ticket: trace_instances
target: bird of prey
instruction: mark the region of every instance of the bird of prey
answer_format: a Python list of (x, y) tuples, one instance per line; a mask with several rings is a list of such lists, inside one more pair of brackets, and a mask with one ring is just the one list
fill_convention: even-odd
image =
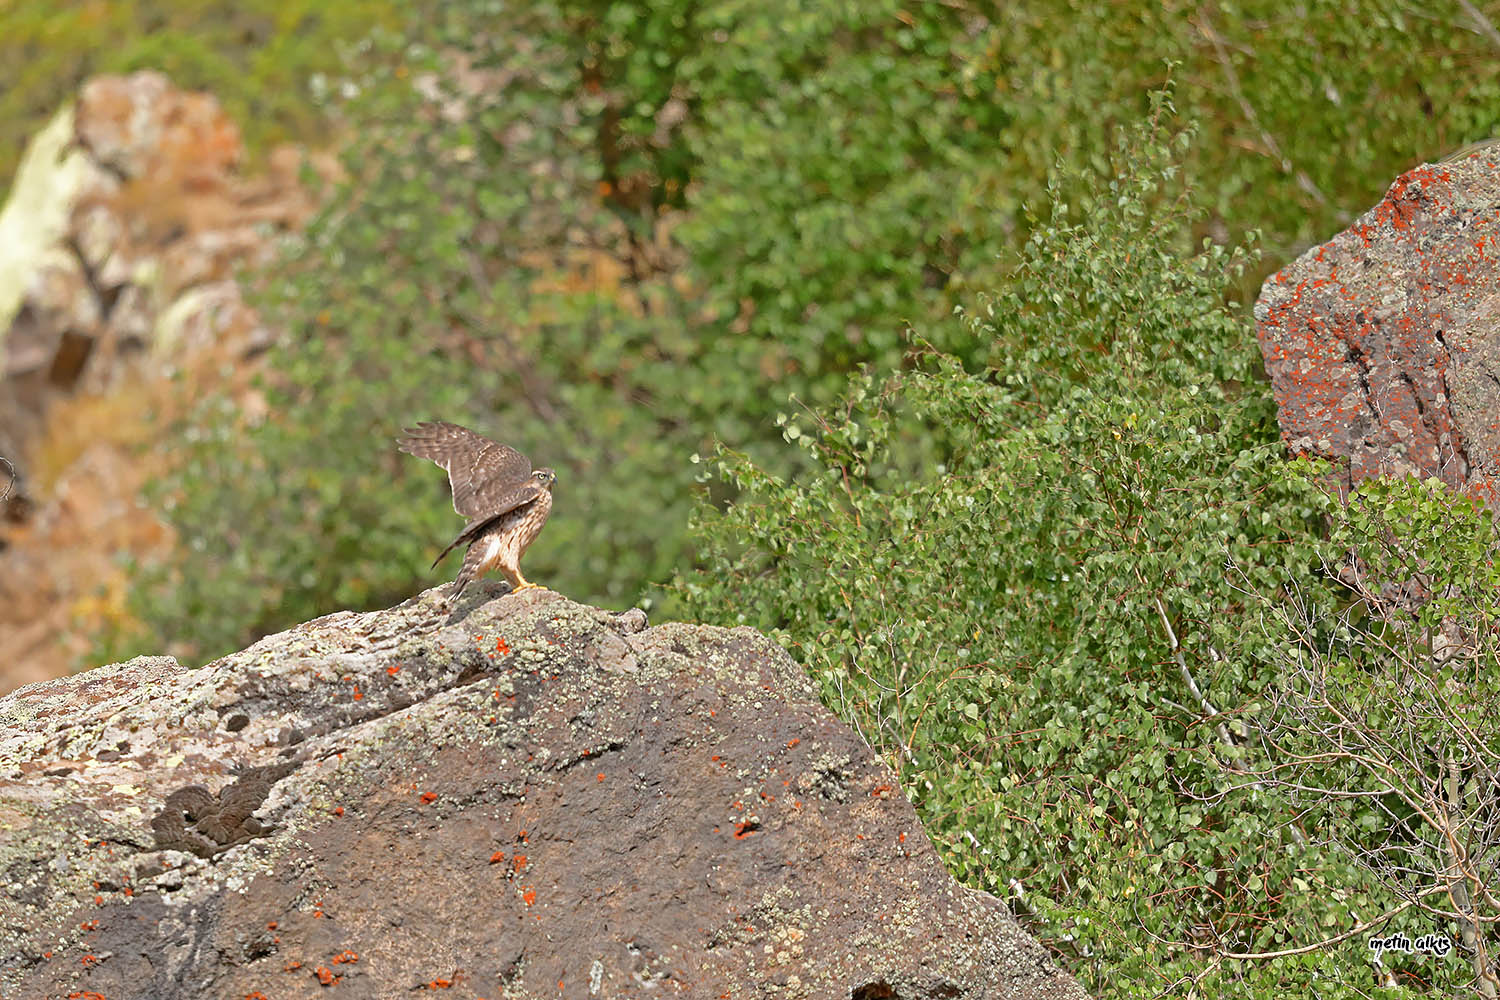
[(555, 473), (549, 467), (532, 471), (530, 460), (512, 448), (445, 421), (431, 421), (407, 429), (397, 443), (402, 452), (431, 460), (448, 472), (455, 511), (469, 520), (462, 533), (434, 560), (434, 567), (454, 548), (467, 541), (468, 549), (449, 599), (456, 599), (476, 577), (496, 568), (511, 582), (512, 592), (540, 586), (525, 580), (519, 565), (522, 555), (540, 532), (550, 513)]

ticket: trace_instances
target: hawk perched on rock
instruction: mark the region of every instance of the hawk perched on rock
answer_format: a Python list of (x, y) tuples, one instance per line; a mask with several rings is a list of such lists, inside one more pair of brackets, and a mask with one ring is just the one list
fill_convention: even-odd
[(538, 535), (550, 514), (555, 473), (549, 467), (533, 471), (529, 460), (514, 449), (451, 423), (433, 420), (407, 429), (397, 443), (402, 452), (433, 461), (448, 472), (455, 511), (470, 520), (462, 532), (435, 560), (434, 567), (457, 545), (467, 542), (469, 547), (450, 597), (456, 599), (475, 578), (497, 567), (510, 582), (513, 591), (540, 586), (525, 580), (518, 565), (524, 552)]

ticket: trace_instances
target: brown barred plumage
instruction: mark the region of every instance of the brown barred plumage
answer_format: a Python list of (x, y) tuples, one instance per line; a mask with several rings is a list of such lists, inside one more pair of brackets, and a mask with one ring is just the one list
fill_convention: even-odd
[(532, 471), (530, 461), (516, 450), (446, 421), (424, 422), (406, 430), (397, 447), (404, 452), (433, 461), (448, 472), (455, 511), (469, 519), (467, 526), (436, 559), (433, 566), (462, 542), (469, 547), (450, 596), (457, 599), (472, 580), (492, 569), (499, 569), (515, 590), (538, 586), (526, 580), (520, 570), (520, 558), (544, 526), (551, 509), (555, 474), (550, 468)]

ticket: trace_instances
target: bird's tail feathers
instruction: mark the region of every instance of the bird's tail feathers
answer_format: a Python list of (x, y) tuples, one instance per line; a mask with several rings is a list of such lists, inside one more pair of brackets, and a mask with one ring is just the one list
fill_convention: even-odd
[(447, 554), (465, 540), (466, 535), (460, 535), (444, 549), (434, 561), (430, 569), (436, 568), (439, 563), (445, 558)]
[(489, 522), (485, 521), (476, 521), (469, 524), (437, 557), (430, 568), (435, 568), (446, 556), (450, 552), (459, 545), (467, 541), (472, 541), (477, 535)]
[(483, 558), (481, 547), (471, 547), (467, 552), (459, 573), (454, 582), (450, 597), (456, 599), (477, 576)]

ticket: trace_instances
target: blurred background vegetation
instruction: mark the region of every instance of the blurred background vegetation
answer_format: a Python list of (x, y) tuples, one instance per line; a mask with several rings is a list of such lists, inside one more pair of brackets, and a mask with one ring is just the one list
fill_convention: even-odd
[(341, 0), (335, 3), (269, 0), (230, 3), (213, 0), (84, 0), (58, 3), (47, 0), (5, 0), (0, 6), (0, 193), (7, 189), (27, 140), (91, 75), (153, 69), (166, 72), (179, 87), (211, 90), (240, 127), (251, 150), (262, 153), (279, 141), (324, 137), (328, 119), (309, 95), (309, 82), (318, 74), (336, 76), (344, 66), (343, 53), (374, 26), (396, 27), (408, 23), (403, 5), (385, 0)]
[[(1184, 676), (1193, 673), (1222, 711), (1253, 713), (1290, 640), (1251, 626), (1289, 582), (1325, 596), (1327, 498), (1284, 460), (1247, 309), (1262, 277), (1368, 209), (1401, 171), (1500, 131), (1499, 4), (1343, 0), (1196, 2), (1045, 0), (658, 0), (646, 2), (44, 3), (10, 0), (0, 35), (0, 165), (88, 73), (150, 66), (219, 95), (255, 149), (284, 138), (338, 144), (348, 175), (298, 244), (256, 284), (259, 304), (284, 332), (264, 375), (265, 416), (211, 395), (161, 445), (176, 469), (151, 495), (181, 540), (174, 562), (134, 569), (133, 626), (100, 640), (99, 658), (166, 649), (203, 661), (275, 629), (341, 608), (386, 606), (452, 574), (425, 566), (456, 529), (441, 475), (389, 446), (403, 424), (441, 416), (502, 438), (560, 472), (554, 518), (527, 559), (528, 574), (578, 600), (774, 630), (824, 685), (826, 698), (889, 758), (953, 870), (972, 885), (1009, 897), (1037, 935), (1099, 995), (1168, 995), (1385, 995), (1360, 940), (1268, 963), (1217, 957), (1314, 941), (1390, 907), (1384, 889), (1317, 836), (1318, 816), (1233, 780)], [(1462, 962), (1403, 969), (1389, 995), (1466, 983)]]

